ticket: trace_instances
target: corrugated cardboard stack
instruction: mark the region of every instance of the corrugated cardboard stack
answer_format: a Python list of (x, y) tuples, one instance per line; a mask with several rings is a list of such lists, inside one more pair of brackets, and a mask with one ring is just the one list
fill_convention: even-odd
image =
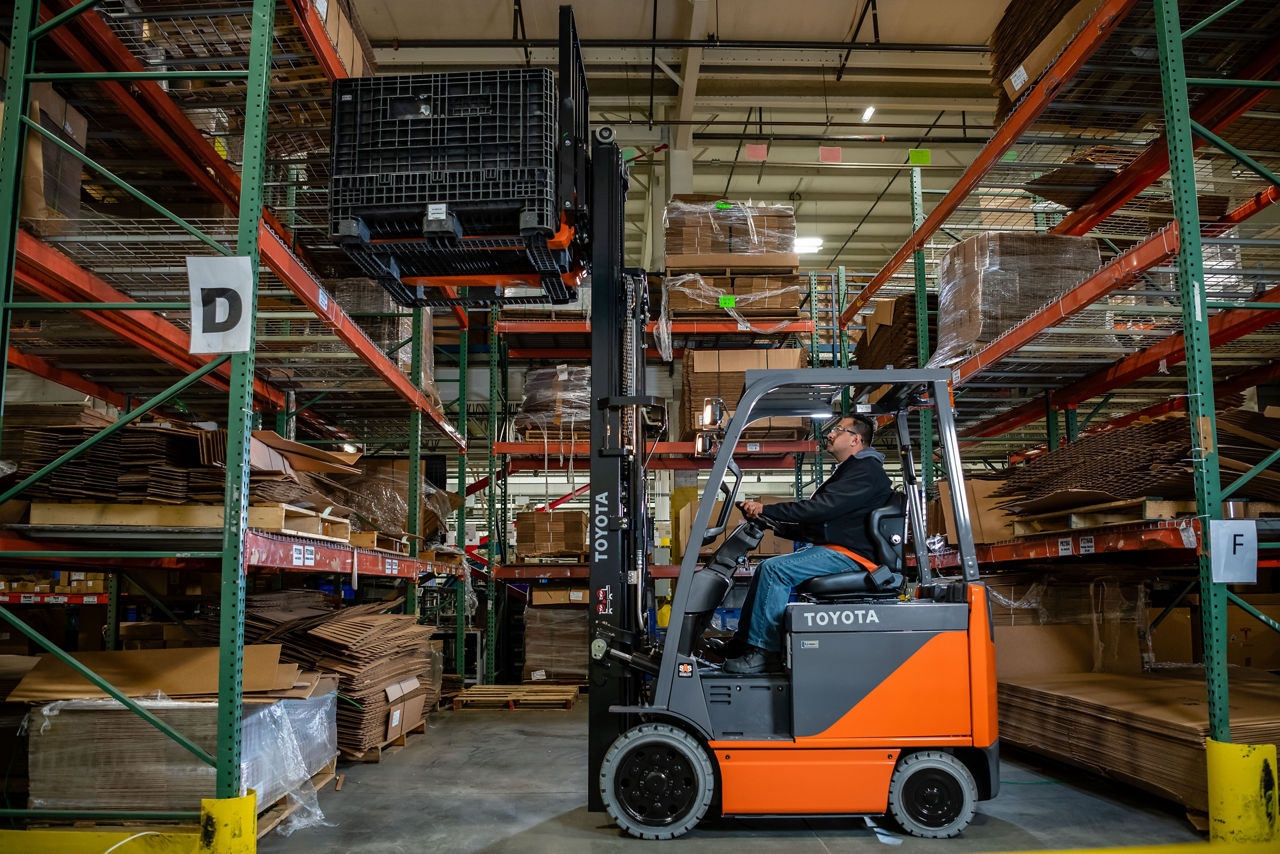
[(519, 557), (570, 557), (584, 559), (589, 550), (588, 517), (584, 511), (555, 510), (551, 511), (529, 511), (517, 513), (516, 520), (517, 543), (516, 550)]
[[(767, 528), (758, 547), (751, 552), (753, 558), (788, 554), (794, 551), (794, 542), (781, 537)], [(679, 542), (684, 549), (690, 547), (689, 536), (698, 507), (698, 501), (683, 506), (678, 519), (679, 535), (672, 542)], [(735, 507), (730, 512), (724, 533), (710, 543), (701, 546), (699, 551), (702, 556), (709, 556), (722, 545), (726, 536), (731, 533), (743, 519), (741, 511)], [(754, 499), (765, 505), (790, 502), (796, 500), (791, 497), (765, 495)], [(723, 502), (716, 501), (710, 518), (712, 525), (718, 518)], [(679, 554), (673, 553), (673, 560), (683, 560), (683, 549)]]
[(938, 342), (929, 366), (945, 368), (1006, 332), (1052, 300), (1058, 298), (1094, 273), (1102, 265), (1097, 243), (1093, 238), (1044, 235), (1026, 232), (986, 232), (949, 248), (938, 267)]
[(523, 681), (549, 681), (583, 683), (587, 681), (589, 611), (586, 607), (563, 606), (528, 607), (525, 612), (525, 660), (522, 675)]
[(784, 274), (775, 275), (719, 276), (691, 273), (668, 277), (664, 283), (668, 312), (673, 319), (724, 316), (728, 309), (734, 309), (743, 316), (785, 319), (799, 316), (801, 292), (807, 288), (807, 279), (798, 275)]
[[(666, 207), (664, 218), (664, 241), (667, 270), (686, 269), (698, 264), (687, 256), (762, 255), (789, 255), (794, 252), (795, 230), (794, 210), (788, 205), (755, 205), (704, 195), (676, 195)], [(733, 266), (735, 260), (713, 262), (704, 258), (701, 266)], [(778, 261), (777, 266), (795, 266)]]
[[(854, 350), (854, 357), (857, 367), (864, 370), (881, 369), (891, 365), (897, 369), (913, 369), (918, 367), (917, 338), (916, 299), (913, 293), (890, 299), (877, 300), (874, 311), (863, 315), (865, 329)], [(936, 315), (937, 305), (936, 295), (930, 294), (927, 302), (928, 310)], [(936, 339), (936, 335), (931, 333), (930, 340)]]
[(588, 441), (590, 433), (590, 396), (591, 368), (560, 365), (556, 367), (529, 370), (524, 377), (522, 399), (512, 423), (525, 441), (540, 442), (559, 442)]
[[(683, 361), (682, 384), (683, 395), (680, 410), (680, 432), (682, 441), (690, 441), (702, 427), (700, 423), (704, 399), (721, 398), (730, 411), (735, 409), (744, 389), (745, 373), (749, 370), (780, 369), (799, 369), (807, 366), (808, 354), (801, 348), (780, 349), (722, 350), (686, 350)], [(808, 419), (795, 417), (765, 419), (752, 424), (743, 435), (748, 439), (796, 440), (808, 429)]]

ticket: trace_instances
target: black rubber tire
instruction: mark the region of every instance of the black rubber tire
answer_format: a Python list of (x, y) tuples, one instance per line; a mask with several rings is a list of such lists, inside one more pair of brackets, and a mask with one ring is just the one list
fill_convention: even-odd
[(716, 779), (712, 761), (701, 741), (683, 730), (667, 724), (645, 723), (626, 731), (611, 745), (602, 762), (599, 778), (600, 792), (609, 814), (622, 829), (632, 836), (650, 840), (672, 839), (687, 833), (704, 817), (715, 797)]
[(949, 838), (957, 835), (967, 827), (976, 812), (977, 788), (973, 776), (966, 766), (952, 754), (939, 751), (923, 751), (910, 754), (899, 761), (891, 778), (889, 789), (889, 816), (909, 835), (927, 838)]

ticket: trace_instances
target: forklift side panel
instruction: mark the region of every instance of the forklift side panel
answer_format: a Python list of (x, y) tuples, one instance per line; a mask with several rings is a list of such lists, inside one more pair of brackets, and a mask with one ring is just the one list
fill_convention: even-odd
[(740, 749), (722, 746), (714, 751), (721, 775), (722, 812), (727, 815), (836, 814), (883, 813), (887, 808), (889, 781), (900, 751), (893, 749), (814, 749), (798, 750)]
[(791, 700), (790, 681), (783, 675), (749, 677), (704, 675), (701, 680), (711, 718), (714, 739), (730, 739), (767, 740), (773, 738), (791, 739)]
[[(873, 666), (878, 672), (891, 671), (868, 690), (864, 681), (851, 675), (841, 678), (839, 670), (820, 669), (829, 665), (809, 665), (797, 649), (793, 692), (797, 743), (807, 738), (914, 738), (918, 743), (937, 738), (962, 736), (968, 739), (972, 735), (968, 639), (964, 630), (935, 633), (918, 632), (908, 633), (858, 632), (846, 636), (827, 634), (820, 637), (822, 643), (842, 636), (845, 641), (845, 672)], [(794, 635), (792, 648), (798, 648), (806, 639), (804, 635)], [(859, 691), (843, 691), (844, 686), (858, 686)], [(922, 645), (915, 641), (927, 635)]]

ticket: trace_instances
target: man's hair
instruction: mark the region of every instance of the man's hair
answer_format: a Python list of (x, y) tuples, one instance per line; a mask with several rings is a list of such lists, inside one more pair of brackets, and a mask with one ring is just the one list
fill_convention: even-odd
[(848, 428), (860, 437), (862, 445), (867, 448), (871, 447), (874, 428), (872, 424), (868, 419), (855, 415), (843, 417), (836, 425), (840, 425), (845, 421), (849, 421)]

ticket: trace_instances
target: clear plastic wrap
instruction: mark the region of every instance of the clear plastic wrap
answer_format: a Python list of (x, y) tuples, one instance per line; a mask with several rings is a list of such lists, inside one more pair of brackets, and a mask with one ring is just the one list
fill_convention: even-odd
[[(30, 807), (41, 809), (115, 809), (188, 810), (197, 808), (201, 799), (215, 796), (216, 771), (112, 698), (53, 702), (33, 711), (29, 732), (30, 756)], [(242, 724), (241, 792), (256, 791), (259, 812), (285, 798), (295, 808), (279, 828), (285, 834), (324, 822), (311, 777), (336, 757), (335, 693), (317, 698), (244, 706)], [(218, 703), (175, 701), (161, 695), (138, 702), (212, 755), (216, 750)]]
[[(401, 536), (406, 530), (408, 515), (407, 492), (408, 488), (407, 461), (386, 464), (373, 460), (362, 460), (359, 464), (362, 469), (361, 475), (336, 475), (328, 478), (328, 483), (341, 489), (340, 502), (352, 510), (352, 530), (357, 531), (377, 531), (393, 536)], [(425, 538), (443, 540), (454, 511), (462, 499), (425, 481), (422, 482), (420, 535)], [(437, 531), (442, 533), (437, 539), (431, 536)]]
[(665, 277), (662, 286), (662, 303), (654, 334), (662, 358), (668, 362), (673, 358), (672, 319), (678, 316), (727, 316), (735, 321), (739, 329), (760, 334), (771, 334), (784, 328), (798, 316), (801, 294), (807, 287), (807, 280), (797, 275), (709, 276), (698, 272)]
[(938, 345), (928, 367), (946, 367), (966, 357), (976, 348), (992, 341), (1049, 302), (1063, 295), (1097, 270), (1102, 264), (1097, 242), (1094, 238), (1043, 235), (1027, 232), (993, 232), (981, 234), (955, 245), (945, 254), (938, 268)]
[(522, 677), (524, 681), (545, 681), (586, 682), (588, 662), (588, 609), (580, 607), (541, 606), (527, 608), (525, 612), (525, 658)]
[(794, 210), (787, 205), (759, 205), (707, 196), (676, 196), (667, 204), (664, 214), (665, 255), (669, 266), (673, 257), (695, 255), (757, 255), (793, 253), (796, 233)]
[(514, 425), (526, 441), (543, 441), (566, 442), (588, 435), (590, 430), (590, 367), (574, 367), (559, 365), (555, 367), (530, 370), (525, 374), (522, 399), (514, 419)]

